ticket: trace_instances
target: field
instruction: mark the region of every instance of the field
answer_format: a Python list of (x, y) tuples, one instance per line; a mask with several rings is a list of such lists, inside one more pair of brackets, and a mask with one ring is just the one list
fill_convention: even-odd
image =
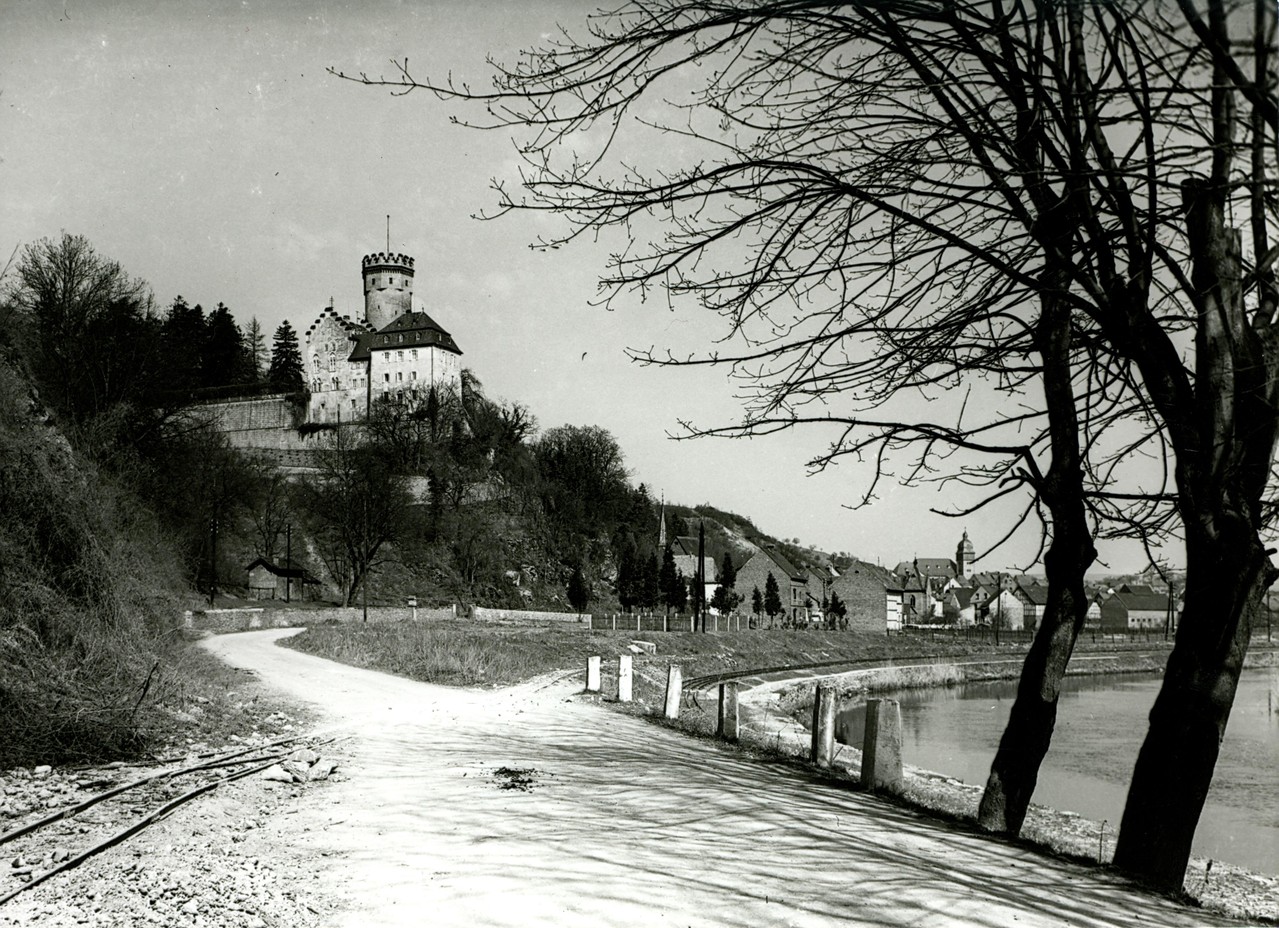
[[(560, 626), (540, 627), (488, 624), (459, 620), (450, 622), (315, 626), (285, 642), (290, 647), (348, 664), (393, 673), (421, 681), (462, 686), (500, 686), (516, 684), (550, 672), (584, 670), (588, 655), (603, 656), (607, 681), (610, 659), (631, 651), (628, 646), (639, 638), (656, 645), (656, 654), (635, 654), (636, 697), (644, 700), (643, 681), (663, 679), (669, 663), (679, 663), (686, 681), (724, 672), (739, 673), (800, 665), (823, 665), (823, 672), (833, 672), (846, 664), (852, 666), (889, 662), (1012, 657), (1024, 655), (1027, 643), (1004, 637), (998, 646), (989, 638), (924, 633), (887, 636), (844, 631), (759, 630), (713, 634), (644, 632), (641, 637), (629, 633), (593, 632)], [(1160, 648), (1162, 641), (1139, 639), (1125, 643), (1082, 639), (1078, 652), (1129, 648), (1147, 650)]]

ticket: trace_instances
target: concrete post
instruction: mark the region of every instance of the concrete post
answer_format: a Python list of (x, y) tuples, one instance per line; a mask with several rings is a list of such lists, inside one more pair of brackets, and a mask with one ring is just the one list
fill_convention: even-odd
[(731, 681), (719, 684), (719, 707), (718, 711), (717, 736), (731, 742), (737, 741), (739, 737), (739, 682)]
[(867, 701), (861, 777), (862, 784), (866, 789), (900, 790), (903, 779), (901, 747), (901, 721), (899, 703), (891, 698)]
[(586, 692), (599, 692), (601, 688), (601, 656), (588, 656)]
[(618, 656), (618, 702), (632, 702), (632, 654)]
[(814, 711), (812, 725), (811, 761), (820, 767), (830, 767), (834, 756), (835, 717), (838, 700), (836, 690), (828, 685), (819, 685), (816, 689), (814, 700)]
[(682, 691), (682, 670), (680, 666), (673, 664), (669, 666), (665, 702), (665, 718), (675, 721), (679, 716)]

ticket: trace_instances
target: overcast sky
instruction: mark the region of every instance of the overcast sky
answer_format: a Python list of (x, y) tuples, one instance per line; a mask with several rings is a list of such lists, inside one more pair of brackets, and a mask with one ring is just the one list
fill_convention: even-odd
[[(497, 202), (490, 181), (514, 176), (516, 161), (508, 134), (461, 129), (448, 121), (463, 110), (420, 93), (401, 98), (331, 77), (325, 69), (392, 75), (391, 59), (409, 58), (416, 73), (460, 76), (481, 87), (488, 78), (487, 54), (506, 61), (564, 25), (577, 32), (596, 4), (573, 2), (323, 2), (8, 2), (0, 8), (0, 259), (22, 244), (64, 231), (86, 235), (97, 249), (152, 285), (161, 306), (180, 295), (207, 308), (224, 301), (242, 324), (255, 315), (269, 334), (286, 317), (301, 333), (332, 297), (342, 312), (362, 312), (360, 259), (386, 245), (386, 214), (391, 214), (391, 248), (416, 257), (415, 300), (455, 337), (490, 396), (521, 401), (543, 426), (598, 424), (617, 436), (635, 478), (678, 504), (708, 503), (746, 515), (774, 535), (888, 564), (914, 556), (951, 557), (965, 527), (980, 554), (1009, 527), (995, 518), (946, 519), (928, 512), (949, 502), (935, 490), (883, 487), (872, 507), (850, 511), (867, 476), (866, 465), (848, 464), (808, 477), (805, 462), (824, 448), (824, 436), (807, 432), (745, 441), (669, 441), (681, 418), (709, 426), (730, 422), (738, 406), (724, 372), (644, 369), (626, 361), (626, 347), (706, 346), (716, 331), (692, 307), (623, 301), (611, 312), (591, 305), (609, 242), (536, 253), (528, 248), (539, 227), (528, 214), (483, 223), (471, 217)], [(990, 570), (1026, 567), (1038, 533), (1027, 531), (978, 566)], [(1110, 548), (1102, 551), (1113, 570), (1140, 569), (1144, 560), (1135, 548)]]

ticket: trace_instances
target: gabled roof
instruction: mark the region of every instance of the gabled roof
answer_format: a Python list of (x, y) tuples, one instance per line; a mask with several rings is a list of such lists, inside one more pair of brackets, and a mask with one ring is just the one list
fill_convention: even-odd
[(974, 589), (962, 587), (957, 587), (951, 591), (960, 609), (968, 608), (972, 603), (973, 596), (976, 591)]
[(462, 353), (449, 333), (424, 312), (406, 312), (378, 331), (359, 334), (348, 361), (368, 360), (373, 351), (436, 346), (460, 355)]
[(264, 558), (258, 557), (245, 568), (246, 572), (251, 571), (256, 567), (261, 566), (274, 576), (298, 579), (310, 583), (319, 583), (319, 580), (300, 567), (287, 568), (279, 566)]
[(796, 568), (778, 551), (775, 545), (769, 544), (760, 545), (760, 552), (772, 560), (781, 571), (789, 578), (794, 581), (805, 582), (805, 573)]
[(1111, 598), (1117, 600), (1130, 612), (1140, 611), (1145, 612), (1166, 612), (1169, 605), (1168, 595), (1161, 593), (1144, 593), (1124, 592), (1120, 591), (1113, 594)]
[(1048, 598), (1048, 590), (1047, 586), (1034, 583), (1023, 583), (1019, 585), (1020, 591), (1028, 602), (1034, 605), (1046, 605)]
[(1123, 584), (1116, 592), (1127, 594), (1132, 594), (1144, 596), (1153, 595), (1161, 595), (1155, 593), (1152, 587), (1146, 584)]

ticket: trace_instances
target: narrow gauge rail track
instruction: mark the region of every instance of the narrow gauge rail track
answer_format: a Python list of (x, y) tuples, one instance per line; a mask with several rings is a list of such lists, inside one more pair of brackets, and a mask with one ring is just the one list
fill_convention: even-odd
[[(0, 846), (34, 835), (60, 822), (73, 818), (90, 809), (113, 800), (126, 801), (136, 817), (124, 827), (90, 841), (88, 845), (58, 861), (51, 867), (39, 873), (22, 873), (28, 880), (7, 891), (0, 891), (0, 906), (56, 875), (70, 870), (96, 855), (127, 840), (188, 802), (225, 785), (263, 771), (288, 757), (296, 742), (303, 741), (305, 736), (297, 735), (229, 752), (202, 756), (199, 762), (178, 768), (160, 771), (125, 782), (0, 834)], [(179, 777), (194, 777), (202, 782), (178, 793), (171, 783)], [(335, 740), (331, 738), (316, 744), (327, 744)]]

